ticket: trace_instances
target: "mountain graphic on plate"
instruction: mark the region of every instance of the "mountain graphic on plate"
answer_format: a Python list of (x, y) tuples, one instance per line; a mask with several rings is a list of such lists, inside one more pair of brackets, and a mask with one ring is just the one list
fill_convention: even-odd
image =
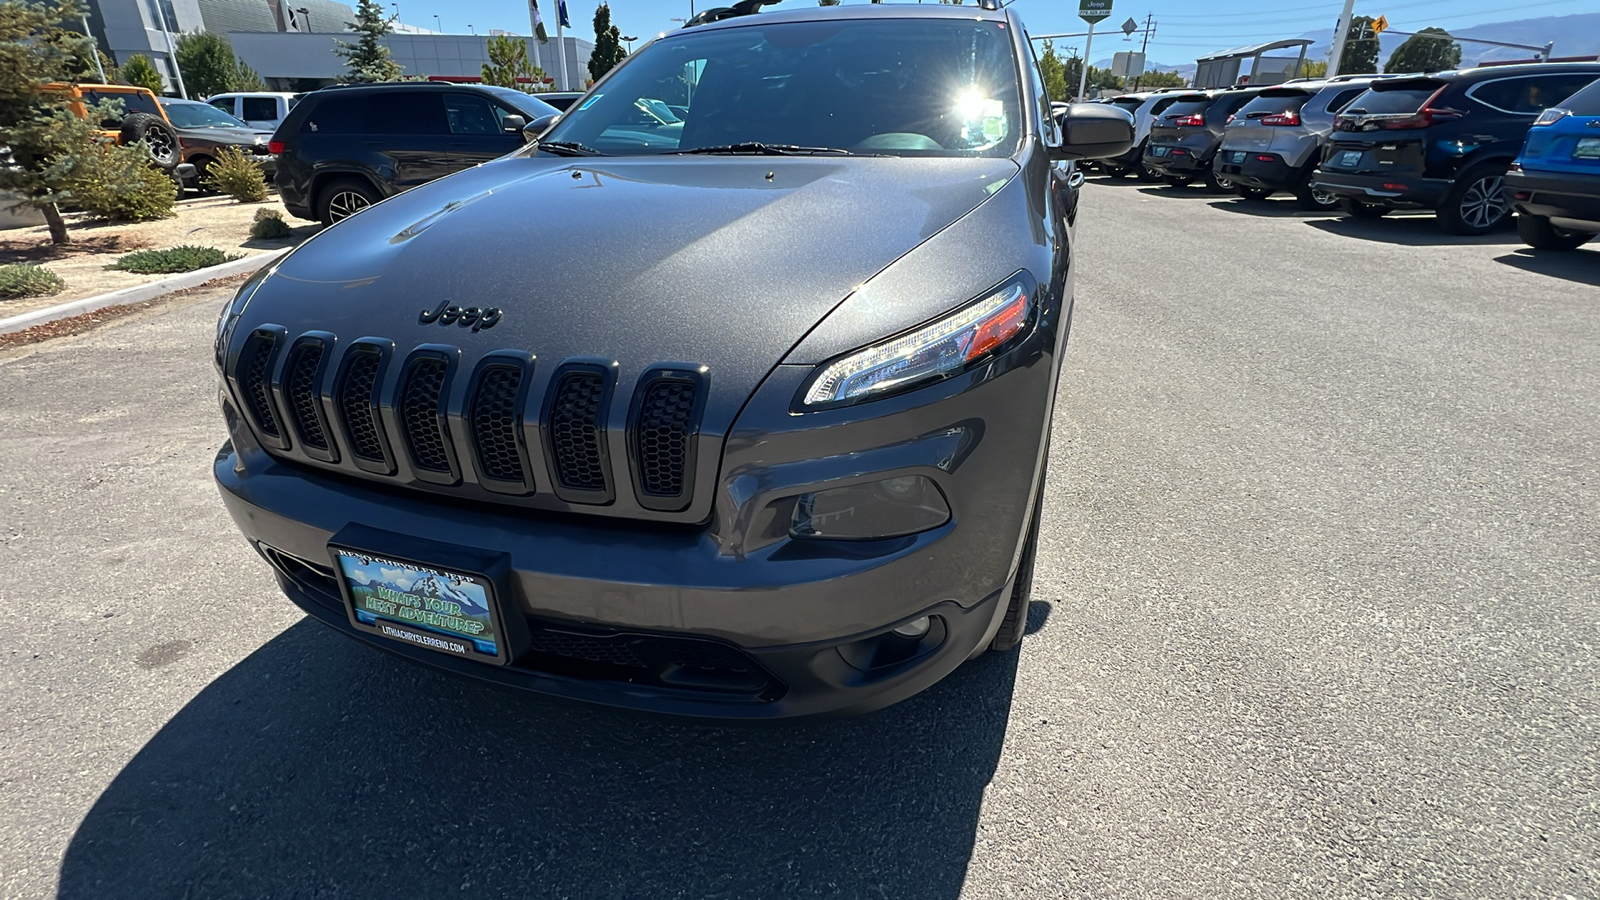
[(424, 577), (413, 585), (410, 592), (426, 597), (458, 603), (465, 613), (478, 615), (487, 614), (488, 610), (483, 602), (444, 579), (430, 575)]

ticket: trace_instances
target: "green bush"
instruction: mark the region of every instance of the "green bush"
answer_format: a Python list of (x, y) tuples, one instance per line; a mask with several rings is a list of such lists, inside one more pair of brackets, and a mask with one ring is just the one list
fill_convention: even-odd
[(243, 203), (261, 202), (267, 199), (268, 191), (261, 165), (250, 155), (238, 148), (224, 147), (206, 168), (205, 184)]
[(252, 238), (259, 239), (278, 239), (290, 237), (293, 230), (283, 219), (280, 213), (276, 209), (265, 208), (257, 210), (249, 233)]
[(187, 272), (209, 267), (240, 258), (238, 255), (229, 255), (215, 248), (185, 245), (167, 249), (136, 251), (125, 255), (109, 266), (110, 268), (142, 274), (162, 274)]
[(33, 297), (50, 296), (60, 292), (64, 286), (63, 281), (53, 272), (41, 266), (30, 264), (9, 264), (0, 266), (0, 301)]
[(148, 151), (142, 143), (120, 146), (109, 142), (95, 141), (60, 161), (67, 170), (62, 181), (63, 190), (70, 204), (100, 218), (124, 221), (140, 221), (175, 216), (177, 185), (170, 177), (153, 166)]

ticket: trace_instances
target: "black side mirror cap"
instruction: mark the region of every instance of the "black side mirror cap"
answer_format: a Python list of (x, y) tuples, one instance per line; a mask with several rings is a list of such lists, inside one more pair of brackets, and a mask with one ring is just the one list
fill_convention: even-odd
[(1056, 161), (1107, 158), (1122, 154), (1133, 146), (1135, 135), (1133, 117), (1126, 111), (1111, 104), (1074, 103), (1056, 117), (1062, 142), (1048, 148), (1050, 158)]
[(560, 120), (561, 114), (557, 113), (538, 117), (521, 129), (524, 139), (529, 142), (536, 141)]
[(527, 123), (525, 117), (515, 114), (508, 114), (502, 120), (502, 127), (505, 132), (512, 133), (517, 133), (523, 131)]

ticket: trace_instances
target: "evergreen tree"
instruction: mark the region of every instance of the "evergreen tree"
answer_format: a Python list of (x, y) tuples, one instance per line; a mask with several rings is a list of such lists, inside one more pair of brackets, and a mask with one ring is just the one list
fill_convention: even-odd
[(130, 85), (147, 88), (159, 96), (164, 90), (164, 83), (161, 75), (147, 56), (140, 54), (135, 54), (129, 58), (128, 62), (122, 67), (120, 75), (123, 82)]
[(1047, 96), (1053, 101), (1067, 101), (1071, 96), (1076, 84), (1069, 86), (1066, 77), (1066, 66), (1055, 50), (1052, 40), (1046, 39), (1043, 43), (1042, 52), (1039, 57), (1039, 65), (1044, 82)]
[(197, 32), (178, 36), (176, 43), (176, 61), (186, 88), (193, 96), (201, 98), (233, 90), (237, 72), (237, 63), (227, 37), (211, 32)]
[[(488, 63), (482, 66), (482, 83), (529, 91), (542, 77), (530, 63), (525, 40), (502, 35), (490, 36), (487, 42)], [(532, 79), (528, 85), (521, 82), (520, 78)]]
[(1385, 73), (1432, 72), (1454, 69), (1459, 66), (1462, 56), (1461, 46), (1455, 41), (1424, 37), (1421, 35), (1437, 35), (1449, 38), (1449, 33), (1442, 28), (1428, 27), (1409, 38), (1392, 52), (1384, 68)]
[(381, 42), (382, 38), (392, 32), (393, 17), (386, 17), (381, 5), (373, 0), (359, 0), (355, 22), (346, 24), (359, 36), (354, 44), (338, 41), (335, 52), (345, 59), (349, 70), (345, 80), (352, 83), (372, 83), (398, 80), (403, 68), (394, 61), (388, 47)]
[(619, 28), (611, 24), (609, 6), (602, 2), (596, 9), (594, 18), (595, 38), (593, 51), (587, 65), (591, 78), (597, 81), (625, 58), (626, 54), (621, 45)]
[(242, 60), (238, 60), (231, 86), (231, 91), (267, 91), (269, 88), (260, 75), (251, 67)]
[[(5, 0), (0, 3), (0, 188), (19, 197), (21, 204), (39, 209), (45, 217), (54, 243), (65, 243), (70, 240), (56, 204), (67, 199), (64, 189), (66, 168), (59, 163), (91, 141), (94, 123), (75, 117), (69, 110), (65, 93), (41, 91), (40, 84), (72, 78), (95, 50), (87, 37), (62, 27), (64, 22), (79, 23), (81, 12), (76, 0)], [(91, 118), (101, 110), (90, 110)]]
[(1376, 73), (1379, 51), (1379, 42), (1371, 27), (1374, 19), (1366, 16), (1354, 16), (1352, 20), (1340, 61), (1339, 75)]

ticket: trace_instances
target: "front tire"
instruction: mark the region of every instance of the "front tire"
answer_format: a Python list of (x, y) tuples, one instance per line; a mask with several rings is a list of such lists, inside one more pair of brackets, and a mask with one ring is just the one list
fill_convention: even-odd
[(1274, 193), (1271, 189), (1246, 187), (1241, 185), (1234, 188), (1237, 195), (1246, 200), (1251, 201), (1265, 201)]
[(1302, 210), (1317, 212), (1330, 212), (1340, 208), (1340, 199), (1337, 195), (1317, 189), (1312, 184), (1312, 174), (1308, 172), (1300, 182), (1295, 191), (1296, 200)]
[(1208, 189), (1215, 193), (1224, 194), (1234, 193), (1238, 185), (1230, 178), (1212, 171), (1206, 171), (1205, 182)]
[(1597, 236), (1592, 233), (1573, 231), (1553, 226), (1548, 218), (1519, 213), (1516, 216), (1516, 224), (1519, 236), (1523, 242), (1536, 249), (1556, 251), (1573, 251)]
[(1374, 220), (1384, 217), (1392, 210), (1388, 207), (1375, 205), (1351, 198), (1339, 198), (1338, 203), (1339, 210), (1346, 215), (1357, 219)]
[(997, 652), (1007, 652), (1019, 645), (1025, 635), (1041, 524), (1048, 468), (1048, 458), (1040, 474), (1039, 485), (1034, 502), (1034, 510), (1018, 566), (1017, 573), (1011, 585), (1011, 594), (1005, 617), (990, 644), (990, 650)]
[(1449, 233), (1468, 236), (1488, 234), (1504, 224), (1512, 211), (1504, 189), (1504, 177), (1508, 165), (1491, 163), (1472, 167), (1459, 177), (1446, 196), (1437, 213), (1440, 226)]
[(1184, 188), (1189, 186), (1193, 180), (1191, 177), (1183, 176), (1162, 176), (1162, 179), (1168, 186), (1176, 188)]

